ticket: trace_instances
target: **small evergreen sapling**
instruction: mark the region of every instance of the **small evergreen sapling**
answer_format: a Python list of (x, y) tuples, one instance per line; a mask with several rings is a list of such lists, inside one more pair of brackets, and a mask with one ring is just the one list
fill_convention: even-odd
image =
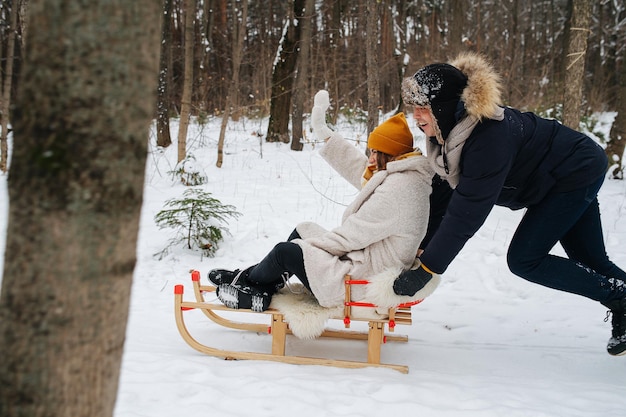
[(190, 152), (184, 159), (179, 162), (173, 170), (168, 172), (172, 177), (173, 179), (177, 179), (186, 186), (198, 186), (207, 183), (207, 177), (201, 173), (195, 158)]
[(227, 224), (227, 219), (239, 217), (241, 213), (237, 212), (234, 206), (222, 204), (219, 200), (212, 197), (210, 193), (191, 188), (184, 191), (182, 199), (171, 199), (165, 202), (166, 209), (160, 211), (155, 217), (155, 222), (161, 229), (168, 228), (175, 229), (176, 234), (169, 242), (166, 248), (158, 254), (160, 259), (167, 255), (169, 248), (182, 242), (189, 250), (201, 250), (205, 256), (212, 257), (217, 249), (219, 242), (223, 240), (223, 233), (228, 233), (228, 229), (222, 225)]

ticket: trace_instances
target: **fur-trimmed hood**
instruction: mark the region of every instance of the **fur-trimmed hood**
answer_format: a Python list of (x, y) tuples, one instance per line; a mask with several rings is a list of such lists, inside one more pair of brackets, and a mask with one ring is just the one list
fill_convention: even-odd
[(485, 119), (503, 120), (504, 110), (500, 107), (502, 90), (500, 77), (489, 62), (480, 54), (467, 52), (461, 54), (449, 63), (432, 64), (420, 69), (411, 77), (404, 79), (402, 87), (402, 97), (406, 104), (428, 108), (433, 121), (432, 126), (436, 141), (427, 141), (427, 155), (432, 168), (454, 188), (458, 183), (461, 169), (460, 160), (464, 144), (473, 131), (476, 125)]
[(478, 121), (485, 119), (501, 119), (502, 113), (500, 106), (502, 89), (500, 77), (489, 62), (480, 54), (468, 52), (461, 54), (449, 63), (439, 63), (431, 64), (418, 70), (413, 76), (405, 79), (402, 85), (402, 96), (405, 104), (429, 108), (432, 116), (436, 122), (433, 126), (437, 142), (442, 145), (458, 121), (459, 111), (465, 109), (465, 115)]
[(501, 103), (501, 95), (502, 89), (500, 76), (489, 62), (482, 55), (475, 53), (467, 52), (461, 54), (449, 63), (458, 69), (469, 78), (467, 84), (461, 95), (461, 99), (464, 103), (467, 114), (475, 117), (481, 120), (485, 118), (492, 118), (499, 112), (498, 108)]

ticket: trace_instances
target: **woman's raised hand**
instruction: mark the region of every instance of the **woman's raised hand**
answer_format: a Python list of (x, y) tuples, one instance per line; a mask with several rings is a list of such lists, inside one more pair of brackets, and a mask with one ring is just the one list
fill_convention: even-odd
[(319, 90), (314, 97), (314, 105), (311, 114), (311, 125), (313, 132), (317, 139), (327, 141), (334, 132), (326, 125), (325, 116), (326, 111), (330, 105), (329, 96), (328, 92), (325, 90)]

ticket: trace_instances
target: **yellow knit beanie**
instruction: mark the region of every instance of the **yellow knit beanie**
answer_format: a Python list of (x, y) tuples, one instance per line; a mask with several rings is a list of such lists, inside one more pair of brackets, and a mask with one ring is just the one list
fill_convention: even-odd
[(400, 113), (388, 119), (373, 130), (370, 134), (368, 140), (368, 148), (375, 150), (394, 156), (405, 154), (413, 150), (413, 136), (410, 130), (407, 122), (404, 113)]

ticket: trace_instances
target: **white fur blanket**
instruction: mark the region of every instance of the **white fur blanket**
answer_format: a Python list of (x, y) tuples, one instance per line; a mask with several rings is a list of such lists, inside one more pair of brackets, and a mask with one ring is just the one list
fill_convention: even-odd
[[(315, 297), (300, 284), (291, 284), (290, 286), (294, 293), (285, 288), (273, 296), (270, 306), (282, 313), (293, 334), (300, 339), (313, 339), (319, 337), (323, 332), (329, 319), (334, 318), (343, 319), (343, 305), (330, 308), (320, 306)], [(375, 304), (379, 308), (357, 307), (352, 307), (351, 314), (352, 318), (369, 319), (375, 319), (386, 318), (388, 314), (388, 308), (404, 303), (420, 300), (432, 294), (440, 282), (440, 275), (434, 275), (432, 280), (412, 297), (396, 295), (393, 291), (393, 282), (398, 275), (396, 271), (389, 271), (377, 275), (369, 279), (370, 283), (366, 287), (366, 301)]]
[(320, 306), (315, 297), (307, 290), (303, 286), (291, 284), (292, 289), (299, 288), (303, 291), (299, 293), (292, 293), (286, 287), (272, 297), (270, 307), (276, 309), (282, 313), (292, 332), (295, 336), (301, 339), (313, 339), (319, 337), (324, 330), (328, 319), (336, 317), (340, 317), (343, 311), (343, 307), (339, 306), (332, 308), (327, 308)]

